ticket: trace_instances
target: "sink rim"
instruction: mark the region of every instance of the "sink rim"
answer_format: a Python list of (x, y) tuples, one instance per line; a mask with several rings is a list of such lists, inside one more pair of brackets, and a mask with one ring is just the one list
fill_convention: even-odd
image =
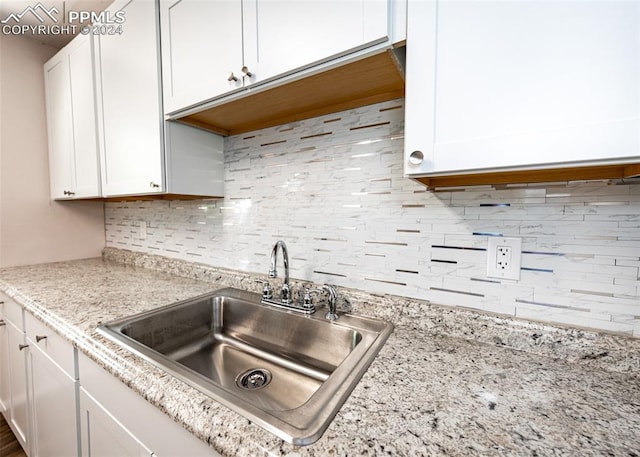
[[(183, 300), (154, 309), (109, 321), (98, 326), (97, 332), (108, 339), (157, 367), (167, 372), (232, 410), (286, 441), (295, 445), (310, 445), (320, 438), (357, 384), (394, 329), (392, 324), (382, 320), (348, 314), (341, 314), (340, 319), (332, 322), (322, 318), (320, 312), (316, 315), (304, 316), (260, 303), (260, 294), (233, 288), (224, 288)], [(126, 325), (166, 311), (218, 296), (241, 300), (247, 302), (252, 306), (265, 308), (273, 312), (289, 314), (295, 319), (314, 319), (323, 325), (335, 325), (347, 328), (361, 333), (362, 339), (305, 403), (293, 409), (281, 411), (261, 408), (254, 405), (214, 382), (207, 377), (169, 358), (163, 354), (120, 332)]]

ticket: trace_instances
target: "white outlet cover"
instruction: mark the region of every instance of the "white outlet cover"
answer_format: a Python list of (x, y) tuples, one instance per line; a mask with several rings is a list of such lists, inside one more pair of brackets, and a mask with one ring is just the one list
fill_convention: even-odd
[[(522, 238), (496, 237), (489, 237), (487, 247), (487, 276), (495, 278), (518, 280), (520, 279), (522, 243)], [(502, 246), (510, 250), (509, 262), (506, 268), (499, 265), (498, 252)]]

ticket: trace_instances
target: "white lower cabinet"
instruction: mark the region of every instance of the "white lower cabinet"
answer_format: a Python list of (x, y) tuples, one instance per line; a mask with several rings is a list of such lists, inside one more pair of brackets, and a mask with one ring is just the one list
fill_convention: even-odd
[(63, 372), (57, 365), (38, 348), (29, 350), (29, 367), (31, 371), (33, 392), (32, 401), (34, 439), (31, 455), (40, 457), (49, 456), (77, 456), (78, 446), (75, 402), (76, 388), (76, 381)]
[(24, 347), (24, 333), (9, 322), (7, 326), (8, 333), (9, 359), (9, 379), (11, 390), (9, 416), (9, 422), (20, 444), (26, 449), (29, 444), (28, 396), (27, 387), (26, 364), (25, 358), (21, 348)]
[(77, 456), (79, 451), (77, 414), (76, 409), (76, 392), (78, 384), (74, 360), (74, 349), (71, 344), (60, 337), (29, 313), (25, 312), (25, 323), (28, 348), (26, 353), (29, 378), (29, 390), (32, 433), (31, 457)]
[(80, 413), (82, 445), (81, 456), (86, 457), (129, 457), (153, 456), (164, 457), (200, 457), (214, 457), (220, 455), (177, 424), (83, 354), (79, 353), (80, 393)]
[(16, 302), (0, 292), (0, 409), (28, 457), (138, 457), (148, 456), (171, 457), (216, 457), (217, 453), (127, 387), (97, 364), (75, 349), (72, 345)]
[(0, 296), (0, 414), (6, 415), (9, 407), (10, 393), (9, 375), (8, 344), (8, 335), (7, 322), (4, 315), (4, 302)]
[(30, 457), (72, 457), (78, 455), (78, 445), (76, 401), (77, 378), (75, 374), (75, 358), (73, 346), (55, 333), (14, 301), (0, 294), (0, 400), (0, 409), (21, 446)]
[(80, 407), (82, 446), (82, 456), (91, 457), (109, 457), (113, 456), (126, 457), (142, 457), (155, 455), (130, 432), (98, 402), (86, 392), (85, 388), (80, 388)]
[(23, 449), (28, 450), (30, 443), (30, 434), (26, 360), (24, 351), (26, 347), (23, 312), (22, 308), (13, 301), (0, 294), (3, 310), (2, 320), (4, 324), (4, 345), (2, 379), (3, 402), (6, 408), (4, 412), (6, 420)]

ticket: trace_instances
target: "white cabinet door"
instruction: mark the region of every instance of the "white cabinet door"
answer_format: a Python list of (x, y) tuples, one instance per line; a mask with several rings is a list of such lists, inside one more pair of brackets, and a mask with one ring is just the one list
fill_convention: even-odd
[[(28, 356), (32, 391), (32, 401), (33, 423), (34, 428), (31, 457), (37, 457), (78, 456), (78, 442), (76, 416), (76, 385), (77, 381), (72, 378), (39, 348), (36, 342), (29, 339), (29, 352)], [(40, 345), (47, 342), (41, 340)]]
[(74, 349), (70, 343), (58, 335), (29, 312), (25, 311), (25, 321), (26, 339), (29, 346), (27, 354), (27, 364), (29, 383), (30, 413), (32, 426), (31, 443), (31, 457), (77, 456), (79, 452), (76, 391), (78, 383)]
[[(640, 70), (640, 3), (614, 0), (606, 1), (546, 2), (516, 1), (410, 1), (408, 20), (405, 162), (406, 173), (418, 175), (480, 170), (538, 168), (576, 164), (630, 162), (639, 158)], [(408, 156), (415, 151), (422, 151), (424, 159), (415, 156), (412, 164)]]
[(165, 112), (171, 113), (256, 83), (276, 78), (373, 45), (389, 40), (389, 0), (350, 0), (338, 2), (323, 0), (296, 1), (292, 0), (161, 0), (161, 32), (163, 60), (163, 81)]
[(309, 0), (303, 1), (281, 0), (245, 0), (243, 4), (245, 57), (245, 63), (251, 72), (255, 74), (255, 81), (260, 81), (284, 74), (321, 62), (330, 58), (345, 55), (370, 45), (388, 40), (389, 36), (388, 17), (389, 2), (385, 0), (349, 0), (345, 1)]
[(15, 326), (11, 321), (7, 321), (6, 327), (8, 347), (9, 375), (10, 391), (11, 391), (9, 413), (8, 419), (17, 439), (24, 449), (28, 449), (29, 425), (29, 407), (27, 389), (26, 359), (24, 351), (25, 349), (25, 336), (23, 331)]
[(74, 176), (74, 163), (71, 94), (70, 78), (68, 61), (66, 52), (62, 50), (44, 65), (46, 100), (50, 174), (50, 185), (52, 198), (70, 198), (70, 193), (75, 189)]
[[(79, 371), (82, 432), (82, 456), (111, 455), (123, 456), (134, 455), (139, 451), (148, 456), (148, 450), (152, 449), (160, 457), (214, 457), (219, 455), (204, 442), (199, 440), (128, 387), (80, 352), (78, 358)], [(114, 450), (122, 448), (120, 453)]]
[(7, 322), (2, 311), (3, 305), (2, 301), (0, 299), (0, 413), (5, 413), (8, 411), (10, 404), (10, 384), (8, 345), (8, 335)]
[(79, 35), (49, 61), (44, 66), (47, 109), (47, 119), (49, 143), (49, 154), (51, 189), (52, 198), (57, 199), (96, 197), (100, 196), (99, 168), (95, 108), (92, 47), (91, 35)]
[[(165, 112), (169, 113), (233, 90), (242, 86), (242, 4), (241, 0), (161, 0), (160, 4), (164, 99)], [(228, 78), (232, 72), (238, 80)]]
[[(153, 455), (151, 451), (147, 448), (101, 405), (82, 388), (80, 388), (80, 407), (81, 423), (82, 457), (141, 457)], [(149, 428), (154, 425), (148, 424)]]
[(125, 18), (121, 34), (101, 35), (96, 38), (96, 75), (98, 90), (98, 116), (99, 122), (102, 189), (104, 196), (153, 193), (163, 191), (163, 132), (161, 115), (162, 111), (159, 80), (159, 61), (157, 37), (157, 20), (156, 3), (148, 0), (118, 0), (107, 9), (113, 18), (118, 11), (123, 11)]
[(99, 157), (98, 151), (93, 66), (93, 53), (91, 35), (80, 35), (67, 46), (71, 94), (71, 104), (73, 135), (74, 167), (74, 190), (76, 198), (99, 197), (101, 193), (100, 188)]

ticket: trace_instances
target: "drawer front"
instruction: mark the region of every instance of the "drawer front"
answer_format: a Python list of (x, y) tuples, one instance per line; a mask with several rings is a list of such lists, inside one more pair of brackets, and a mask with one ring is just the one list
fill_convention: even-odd
[(45, 324), (36, 318), (30, 312), (25, 312), (26, 330), (29, 345), (35, 345), (48, 356), (64, 371), (73, 379), (77, 379), (77, 374), (75, 369), (74, 354), (74, 349), (71, 343), (63, 338)]
[(17, 328), (21, 331), (24, 331), (23, 308), (16, 302), (3, 293), (0, 293), (0, 302), (4, 302), (0, 306), (0, 310), (2, 313), (4, 319), (9, 321)]

